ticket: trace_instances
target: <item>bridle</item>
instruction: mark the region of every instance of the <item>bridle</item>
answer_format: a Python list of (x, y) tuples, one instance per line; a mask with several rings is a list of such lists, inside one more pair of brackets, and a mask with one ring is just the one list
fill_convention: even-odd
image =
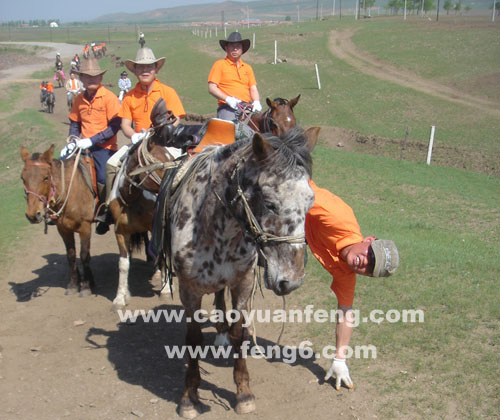
[[(228, 211), (238, 222), (242, 227), (243, 230), (254, 240), (258, 247), (260, 252), (262, 253), (262, 247), (270, 243), (306, 244), (305, 234), (296, 235), (280, 236), (264, 231), (253, 213), (241, 187), (240, 180), (241, 176), (240, 167), (245, 161), (242, 157), (236, 164), (230, 178), (232, 180), (236, 179), (237, 187), (235, 197), (232, 198), (229, 203), (225, 202), (215, 190), (212, 190), (217, 198)], [(239, 200), (241, 200), (249, 227), (249, 229), (243, 225), (235, 211), (235, 208)]]

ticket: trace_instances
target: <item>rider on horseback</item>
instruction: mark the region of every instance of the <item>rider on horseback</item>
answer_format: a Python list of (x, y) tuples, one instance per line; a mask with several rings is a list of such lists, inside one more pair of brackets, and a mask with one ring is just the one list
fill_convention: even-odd
[[(120, 107), (118, 99), (116, 95), (101, 85), (103, 75), (106, 71), (100, 69), (98, 61), (92, 57), (82, 63), (82, 69), (77, 73), (86, 88), (84, 94), (77, 96), (74, 102), (72, 110), (69, 116), (70, 120), (69, 136), (82, 137), (76, 141), (77, 147), (83, 150), (91, 150), (94, 159), (100, 200), (104, 204), (105, 198), (106, 162), (117, 149), (117, 133), (120, 128), (121, 119), (118, 115)], [(110, 229), (106, 219), (103, 224), (99, 223), (96, 229), (96, 233), (103, 234)]]
[(68, 107), (72, 102), (74, 97), (78, 96), (81, 92), (82, 92), (83, 88), (81, 81), (77, 78), (75, 76), (75, 71), (71, 72), (70, 74), (70, 78), (67, 82), (65, 86), (67, 93), (67, 97)]
[(237, 32), (232, 32), (226, 40), (220, 40), (219, 44), (226, 53), (226, 58), (215, 62), (208, 77), (208, 92), (218, 100), (217, 118), (233, 121), (237, 121), (238, 104), (242, 102), (252, 103), (253, 111), (260, 112), (262, 108), (256, 81), (252, 67), (241, 60), (241, 56), (248, 51), (250, 44), (250, 39), (242, 39), (241, 34)]

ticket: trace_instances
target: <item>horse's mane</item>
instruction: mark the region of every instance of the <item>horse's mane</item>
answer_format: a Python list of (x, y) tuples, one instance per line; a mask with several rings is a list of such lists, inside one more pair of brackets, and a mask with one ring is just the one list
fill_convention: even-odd
[(286, 105), (289, 101), (286, 99), (280, 97), (273, 99), (273, 102), (277, 102), (280, 105)]
[[(266, 133), (262, 134), (263, 138), (274, 148), (275, 152), (270, 155), (263, 163), (267, 166), (277, 168), (285, 175), (295, 172), (297, 167), (303, 167), (310, 176), (312, 175), (312, 159), (308, 147), (308, 140), (303, 131), (300, 127), (294, 127), (282, 136), (278, 137), (270, 133)], [(252, 146), (252, 139), (248, 139), (233, 143), (219, 150), (219, 154), (223, 159), (228, 157), (240, 149), (247, 148), (244, 153), (249, 153)]]

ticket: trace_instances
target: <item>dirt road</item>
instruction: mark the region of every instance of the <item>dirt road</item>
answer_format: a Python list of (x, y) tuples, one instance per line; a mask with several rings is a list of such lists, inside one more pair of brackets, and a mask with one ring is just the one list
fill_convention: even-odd
[(377, 59), (364, 52), (359, 51), (351, 39), (355, 31), (351, 30), (337, 31), (335, 30), (330, 33), (329, 42), (329, 48), (332, 53), (352, 66), (363, 73), (409, 88), (452, 102), (473, 107), (500, 116), (500, 103), (473, 96), (444, 85), (421, 78), (415, 74), (408, 71), (401, 70), (390, 64)]
[[(168, 358), (163, 346), (183, 345), (184, 323), (123, 323), (112, 309), (118, 278), (117, 246), (111, 232), (102, 237), (93, 235), (91, 248), (92, 260), (91, 265), (97, 284), (95, 295), (85, 298), (64, 295), (68, 274), (64, 246), (53, 226), (45, 236), (41, 225), (29, 226), (30, 238), (17, 240), (12, 247), (8, 266), (2, 267), (0, 290), (1, 323), (0, 328), (0, 419), (92, 419), (177, 418), (176, 407), (182, 395), (184, 380), (184, 363), (182, 358)], [(256, 397), (257, 411), (247, 418), (260, 419), (274, 419), (331, 418), (333, 412), (341, 418), (371, 418), (376, 411), (377, 393), (369, 384), (358, 381), (353, 371), (356, 390), (336, 392), (330, 384), (322, 384), (322, 378), (330, 363), (326, 360), (301, 360), (293, 364), (278, 361), (248, 359), (252, 390)], [(200, 395), (209, 410), (199, 418), (207, 420), (236, 418), (232, 369), (226, 361), (209, 358), (201, 362), (202, 380)], [(132, 299), (128, 308), (180, 310), (178, 296), (172, 300), (160, 301), (156, 294), (159, 285), (149, 282), (152, 270), (142, 254), (133, 258), (130, 275)], [(55, 142), (62, 147), (68, 131), (64, 89), (55, 89), (56, 97), (55, 113), (45, 115), (55, 123), (61, 137)], [(257, 330), (260, 345), (275, 344), (282, 324), (258, 324)], [(292, 324), (288, 324), (281, 342), (286, 345), (297, 345), (307, 338)], [(257, 298), (256, 308), (280, 309), (282, 300), (265, 290), (265, 298)], [(38, 95), (26, 95), (21, 106), (39, 109)], [(205, 343), (212, 344), (215, 329), (208, 323), (204, 327)], [(38, 92), (38, 82), (31, 79), (27, 83)], [(205, 298), (204, 308), (211, 309), (211, 298)], [(326, 325), (332, 332), (334, 326)]]

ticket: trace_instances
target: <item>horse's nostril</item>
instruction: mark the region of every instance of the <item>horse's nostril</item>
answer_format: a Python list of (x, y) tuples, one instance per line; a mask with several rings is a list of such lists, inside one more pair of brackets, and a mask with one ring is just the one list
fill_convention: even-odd
[(278, 289), (280, 293), (280, 295), (286, 294), (288, 291), (288, 281), (284, 280), (283, 280), (278, 283)]

